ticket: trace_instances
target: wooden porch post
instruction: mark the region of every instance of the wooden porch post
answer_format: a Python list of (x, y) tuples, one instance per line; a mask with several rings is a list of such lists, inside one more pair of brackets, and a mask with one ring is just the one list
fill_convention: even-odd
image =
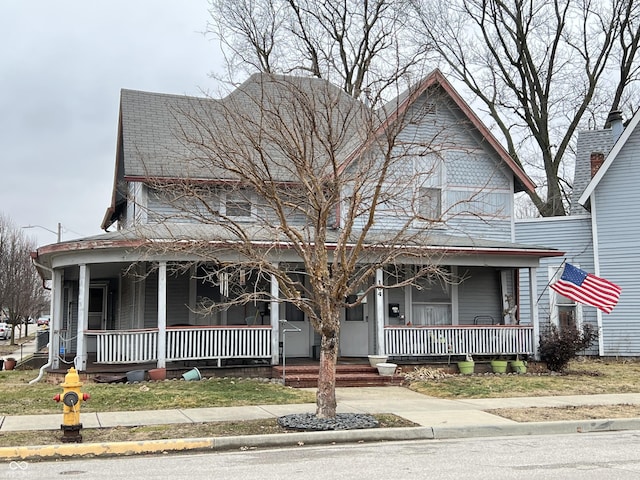
[(538, 311), (537, 292), (537, 269), (532, 266), (529, 270), (529, 288), (530, 304), (531, 320), (533, 328), (533, 346), (534, 358), (538, 360), (539, 358), (539, 341), (540, 327)]
[(52, 368), (58, 369), (60, 365), (60, 337), (63, 320), (63, 269), (54, 269), (53, 273), (51, 297), (51, 322), (49, 334), (49, 347), (51, 352)]
[[(385, 311), (384, 306), (384, 292), (383, 288), (376, 288), (375, 299), (375, 310), (376, 332), (376, 346), (375, 350), (377, 355), (385, 355), (386, 347), (385, 349), (384, 328)], [(376, 285), (383, 285), (383, 269), (377, 269), (375, 277)]]
[(271, 365), (279, 365), (279, 328), (280, 324), (279, 319), (279, 288), (278, 281), (275, 275), (271, 274), (271, 287), (270, 318), (272, 330), (271, 345)]
[(167, 264), (165, 260), (159, 263), (158, 276), (158, 330), (157, 353), (157, 368), (166, 368), (166, 336), (167, 314), (167, 294), (166, 290), (167, 284)]
[(87, 364), (87, 345), (85, 332), (87, 328), (88, 324), (89, 294), (90, 286), (90, 270), (89, 266), (81, 263), (79, 273), (78, 309), (77, 336), (77, 349), (75, 361), (74, 361), (76, 370), (81, 371), (86, 370)]

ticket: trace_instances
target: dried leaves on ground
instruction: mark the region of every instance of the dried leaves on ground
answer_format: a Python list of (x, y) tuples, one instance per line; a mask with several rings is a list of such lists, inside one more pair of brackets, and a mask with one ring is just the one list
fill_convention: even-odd
[(516, 408), (488, 410), (489, 413), (513, 420), (517, 422), (533, 422), (556, 421), (582, 420), (599, 419), (630, 418), (635, 418), (640, 417), (640, 405), (619, 404), (617, 405), (598, 405), (584, 406), (550, 407)]

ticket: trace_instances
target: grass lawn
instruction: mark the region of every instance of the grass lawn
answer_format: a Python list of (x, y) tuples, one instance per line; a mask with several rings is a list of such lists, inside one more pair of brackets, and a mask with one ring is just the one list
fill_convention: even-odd
[(544, 372), (521, 375), (508, 375), (478, 374), (470, 376), (455, 375), (433, 380), (411, 383), (411, 389), (429, 396), (452, 399), (469, 398), (488, 398), (538, 396), (577, 395), (615, 393), (640, 393), (640, 362), (632, 362), (595, 360), (573, 361), (563, 375)]
[[(296, 389), (276, 384), (254, 380), (224, 379), (207, 379), (196, 382), (186, 382), (182, 380), (173, 380), (127, 384), (107, 384), (88, 381), (83, 384), (82, 391), (90, 394), (91, 398), (82, 405), (82, 412), (105, 412), (112, 411), (145, 410), (235, 406), (268, 404), (315, 403), (315, 395), (309, 391)], [(62, 387), (43, 381), (30, 386), (29, 381), (37, 377), (37, 370), (0, 371), (0, 415), (18, 415), (60, 413), (62, 406), (53, 400), (54, 395), (62, 392)]]

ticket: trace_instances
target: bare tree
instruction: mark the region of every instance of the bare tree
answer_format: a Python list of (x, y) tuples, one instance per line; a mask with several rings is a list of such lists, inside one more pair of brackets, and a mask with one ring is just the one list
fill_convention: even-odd
[(404, 0), (356, 0), (319, 2), (312, 0), (242, 0), (231, 2), (224, 0), (211, 0), (211, 21), (209, 29), (221, 42), (227, 61), (227, 67), (232, 80), (259, 71), (270, 73), (301, 74), (330, 80), (352, 96), (359, 97), (363, 92), (374, 97), (387, 86), (394, 84), (405, 75), (416, 75), (415, 68), (422, 69), (427, 45), (410, 41), (408, 1)]
[(29, 239), (4, 216), (0, 216), (0, 307), (6, 311), (12, 324), (12, 344), (15, 344), (15, 327), (30, 316), (40, 312), (44, 309), (47, 302), (41, 279), (32, 264), (30, 254), (35, 248), (35, 243)]
[[(158, 170), (149, 162), (148, 179), (157, 176), (149, 197), (148, 221), (170, 231), (174, 242), (156, 242), (154, 248), (177, 248), (197, 258), (202, 278), (219, 286), (224, 295), (221, 303), (202, 302), (203, 308), (227, 308), (234, 303), (279, 301), (303, 312), (321, 338), (320, 373), (317, 394), (317, 416), (332, 417), (336, 414), (335, 376), (338, 354), (341, 311), (360, 304), (369, 292), (411, 285), (425, 286), (455, 281), (439, 261), (442, 251), (428, 247), (438, 243), (431, 230), (444, 226), (443, 219), (464, 211), (462, 201), (442, 212), (437, 181), (448, 141), (445, 123), (432, 113), (442, 91), (425, 87), (399, 97), (398, 102), (375, 110), (322, 79), (257, 74), (221, 101), (174, 98), (172, 110), (179, 128), (175, 133), (183, 146), (175, 151), (184, 179), (178, 180), (165, 170)], [(410, 118), (417, 123), (426, 115), (432, 115), (431, 137), (406, 131)], [(275, 297), (268, 287), (270, 277), (276, 277), (281, 294)], [(478, 188), (478, 192), (466, 192), (470, 204), (490, 189)], [(376, 281), (376, 273), (385, 272), (385, 285)], [(455, 126), (458, 134), (464, 130), (463, 122)]]
[[(416, 33), (438, 53), (438, 59), (444, 61), (455, 78), (463, 82), (482, 103), (506, 142), (509, 153), (521, 166), (542, 165), (545, 197), (539, 192), (530, 192), (529, 196), (542, 216), (564, 215), (572, 180), (562, 177), (562, 166), (577, 128), (582, 125), (585, 115), (594, 115), (594, 107), (603, 123), (610, 109), (618, 109), (625, 89), (637, 76), (636, 52), (640, 36), (637, 1), (631, 0), (597, 1), (585, 0), (455, 0), (451, 1), (413, 0), (418, 26)], [(611, 86), (611, 77), (617, 77), (618, 88)]]

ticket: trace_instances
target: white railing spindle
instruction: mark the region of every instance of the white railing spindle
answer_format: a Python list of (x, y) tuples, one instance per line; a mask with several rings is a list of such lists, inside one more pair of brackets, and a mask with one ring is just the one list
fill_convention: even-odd
[(472, 354), (483, 355), (508, 355), (533, 354), (533, 326), (509, 326), (425, 326), (414, 327), (404, 326), (388, 326), (384, 328), (385, 353), (390, 356), (435, 356)]

